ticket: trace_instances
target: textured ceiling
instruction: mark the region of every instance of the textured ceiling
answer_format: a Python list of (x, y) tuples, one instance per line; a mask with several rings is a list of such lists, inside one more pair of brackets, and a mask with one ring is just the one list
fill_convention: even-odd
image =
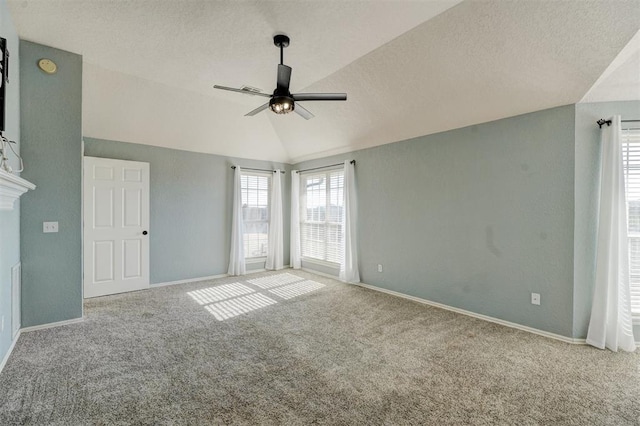
[(640, 30), (623, 49), (600, 77), (594, 85), (584, 97), (581, 102), (596, 102), (615, 101), (640, 100)]
[(322, 146), (325, 150), (322, 155), (335, 154), (489, 121), (547, 108), (579, 102), (640, 27), (640, 2), (575, 2), (507, 1), (477, 2), (473, 1), (460, 4), (397, 38), (310, 87), (310, 91), (324, 91), (334, 87), (348, 87), (350, 102), (339, 106), (339, 114), (332, 114), (330, 105), (308, 105), (316, 114), (316, 118), (308, 122), (278, 120), (278, 116), (270, 118), (284, 146), (295, 162), (315, 157), (319, 154), (308, 151), (307, 146)]
[[(613, 70), (607, 69), (640, 26), (640, 1), (470, 1), (459, 4), (455, 1), (134, 1), (15, 0), (7, 2), (21, 38), (82, 54), (85, 62), (83, 81), (83, 133), (88, 136), (227, 155), (289, 162), (387, 143), (559, 105), (579, 102), (606, 70), (611, 77), (638, 64), (632, 53)], [(279, 31), (291, 35), (292, 45), (285, 50), (285, 63), (293, 67), (292, 91), (348, 92), (349, 101), (340, 103), (307, 102), (302, 104), (317, 116), (308, 122), (296, 115), (278, 116), (266, 111), (252, 118), (242, 115), (263, 103), (264, 99), (212, 90), (213, 83), (237, 87), (247, 84), (272, 92), (279, 55), (270, 38)]]

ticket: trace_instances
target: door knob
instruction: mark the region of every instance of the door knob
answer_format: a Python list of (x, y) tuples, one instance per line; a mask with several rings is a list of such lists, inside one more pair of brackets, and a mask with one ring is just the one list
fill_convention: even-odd
[(148, 233), (146, 230), (142, 232), (143, 235), (147, 235)]

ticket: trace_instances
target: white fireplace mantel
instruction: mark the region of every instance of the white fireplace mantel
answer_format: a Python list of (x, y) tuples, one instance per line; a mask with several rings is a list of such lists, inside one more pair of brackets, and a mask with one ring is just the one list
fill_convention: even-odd
[(0, 210), (13, 210), (14, 208), (15, 202), (20, 196), (28, 191), (36, 188), (36, 186), (30, 182), (17, 176), (4, 171), (5, 170), (0, 170)]

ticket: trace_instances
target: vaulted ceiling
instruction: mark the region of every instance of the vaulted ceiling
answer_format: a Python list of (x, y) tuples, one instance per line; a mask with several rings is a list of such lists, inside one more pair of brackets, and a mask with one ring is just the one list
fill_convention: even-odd
[[(11, 12), (21, 38), (83, 55), (83, 132), (86, 136), (247, 158), (292, 162), (369, 147), (584, 100), (640, 99), (638, 37), (633, 38), (640, 29), (640, 2), (634, 1), (459, 1), (286, 1), (8, 0)], [(285, 63), (293, 68), (291, 87), (293, 92), (348, 92), (348, 102), (301, 102), (317, 116), (308, 122), (294, 113), (281, 117), (267, 111), (250, 118), (243, 115), (263, 103), (264, 98), (213, 90), (213, 84), (237, 87), (248, 85), (270, 92), (274, 90), (279, 53), (271, 37), (280, 32), (291, 36), (291, 45), (285, 51)]]

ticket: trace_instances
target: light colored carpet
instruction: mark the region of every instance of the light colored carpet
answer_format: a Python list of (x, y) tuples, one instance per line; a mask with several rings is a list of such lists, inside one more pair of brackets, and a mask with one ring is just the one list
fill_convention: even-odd
[(640, 354), (615, 353), (559, 342), (299, 271), (286, 271), (188, 284), (93, 299), (85, 303), (85, 322), (22, 334), (0, 378), (0, 424), (92, 425), (169, 424), (315, 424), (538, 425), (640, 425)]

